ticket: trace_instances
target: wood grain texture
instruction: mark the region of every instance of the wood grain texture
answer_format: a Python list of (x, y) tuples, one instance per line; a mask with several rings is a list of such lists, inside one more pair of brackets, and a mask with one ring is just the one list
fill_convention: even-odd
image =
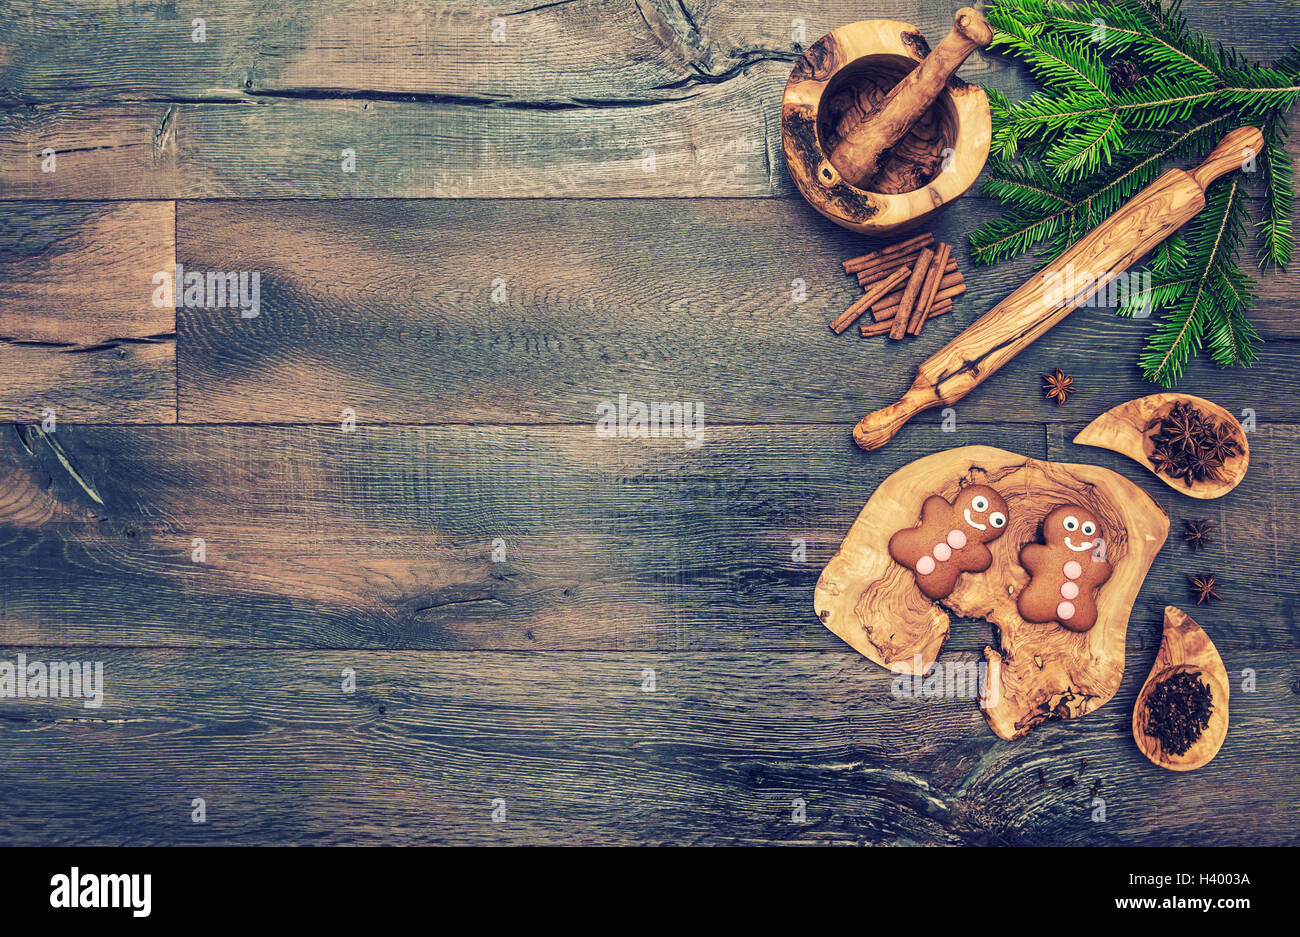
[(73, 203), (0, 203), (0, 415), (2, 419), (40, 421), (44, 410), (52, 409), (58, 421), (175, 422), (175, 309), (152, 305), (155, 273), (173, 271), (175, 208), (172, 202), (124, 202), (111, 204)]
[[(859, 253), (863, 240), (821, 219), (800, 201), (716, 200), (525, 201), (180, 203), (178, 258), (190, 269), (261, 270), (263, 315), (244, 321), (224, 310), (180, 310), (179, 393), (181, 421), (335, 421), (346, 405), (367, 422), (590, 422), (597, 400), (625, 391), (633, 400), (704, 400), (711, 421), (834, 421), (849, 429), (862, 413), (895, 398), (917, 364), (1031, 274), (1027, 264), (972, 271), (952, 211), (934, 232), (954, 245), (969, 286), (954, 314), (930, 323), (921, 337), (901, 348), (838, 341), (825, 326), (862, 294), (836, 262)], [(1136, 368), (1136, 353), (1153, 323), (1117, 318), (1105, 308), (1079, 310), (957, 407), (960, 420), (1073, 421), (1151, 391)], [(1252, 406), (1261, 420), (1292, 420), (1289, 398), (1300, 363), (1300, 344), (1283, 341), (1266, 345), (1255, 368), (1231, 382), (1203, 357), (1191, 366), (1179, 389), (1217, 400), (1234, 412)], [(1079, 393), (1063, 408), (1043, 399), (1039, 374), (1058, 366), (1078, 374)], [(917, 418), (934, 426), (942, 417), (935, 410)], [(796, 303), (797, 280), (803, 281), (806, 301)]]
[[(334, 427), (64, 427), (51, 439), (32, 428), (9, 428), (0, 439), (0, 554), (6, 568), (0, 618), (8, 642), (265, 647), (601, 649), (761, 649), (839, 648), (811, 611), (814, 583), (875, 486), (901, 465), (941, 447), (991, 441), (1040, 458), (1044, 454), (1042, 427), (960, 424), (953, 434), (910, 426), (887, 457), (861, 458), (837, 426), (705, 427), (705, 445), (691, 452), (679, 440), (599, 439), (591, 427), (361, 427), (350, 435)], [(1129, 648), (1156, 646), (1163, 607), (1186, 596), (1186, 576), (1212, 565), (1220, 569), (1226, 628), (1215, 636), (1222, 649), (1295, 647), (1300, 587), (1287, 566), (1291, 540), (1285, 505), (1300, 502), (1300, 437), (1295, 426), (1268, 426), (1252, 437), (1253, 468), (1239, 489), (1214, 504), (1218, 544), (1194, 558), (1176, 541), (1157, 558), (1133, 613)], [(1160, 503), (1180, 532), (1183, 517), (1206, 515), (1124, 458), (1096, 451)], [(980, 650), (993, 639), (987, 623), (957, 621), (947, 650)], [(194, 537), (206, 540), (207, 563), (190, 561)], [(505, 540), (506, 563), (491, 562), (492, 541)], [(797, 539), (807, 544), (803, 562), (796, 559)]]
[[(872, 14), (916, 23), (932, 40), (947, 31), (955, 4), (830, 0), (797, 9), (731, 0), (565, 0), (516, 11), (478, 1), (236, 0), (208, 8), (85, 0), (4, 5), (0, 15), (0, 199), (31, 201), (2, 211), (8, 290), (84, 224), (152, 198), (316, 198), (330, 202), (181, 203), (177, 252), (189, 268), (263, 272), (260, 318), (184, 309), (176, 325), (181, 413), (208, 426), (0, 427), (0, 658), (103, 660), (107, 686), (102, 710), (61, 700), (0, 700), (4, 843), (1236, 843), (1297, 845), (1297, 580), (1290, 568), (1300, 435), (1291, 401), (1300, 364), (1300, 270), (1264, 278), (1254, 320), (1269, 342), (1255, 370), (1222, 372), (1200, 360), (1179, 387), (1258, 417), (1247, 480), (1223, 500), (1193, 504), (1118, 455), (1066, 442), (1096, 412), (1151, 391), (1132, 365), (1150, 325), (1081, 310), (959, 406), (955, 434), (924, 417), (871, 457), (851, 447), (851, 422), (897, 394), (897, 378), (1033, 273), (1033, 259), (975, 269), (965, 251), (967, 233), (1000, 210), (988, 199), (966, 195), (933, 225), (967, 272), (971, 292), (903, 349), (832, 339), (824, 325), (861, 293), (837, 262), (880, 245), (825, 221), (799, 198), (780, 154), (780, 93), (802, 48), (834, 27)], [(1172, 517), (1175, 536), (1155, 562), (1129, 622), (1127, 676), (1112, 704), (1082, 722), (1048, 725), (1013, 743), (991, 736), (971, 699), (896, 699), (889, 674), (855, 657), (809, 611), (814, 581), (873, 488), (899, 465), (944, 447), (975, 443), (1113, 468), (1153, 496)], [(1178, 779), (1143, 760), (1126, 719), (1160, 639), (1163, 606), (1186, 600), (1186, 574), (1219, 570), (1224, 602), (1198, 614), (1236, 681), (1253, 669), (1258, 691), (1233, 693), (1233, 731), (1212, 765)], [(102, 407), (126, 357), (135, 375), (172, 374), (170, 340), (65, 354), (77, 364), (50, 381), (94, 422), (129, 422), (137, 411)], [(617, 397), (705, 402), (705, 445), (595, 437), (595, 405)], [(1191, 21), (1260, 60), (1287, 52), (1289, 4), (1198, 4)], [(1031, 85), (1007, 60), (975, 54), (960, 75), (1021, 98)], [(986, 621), (955, 621), (944, 659), (974, 661), (994, 637)], [(1041, 398), (1038, 374), (1058, 366), (1075, 374), (1080, 393), (1059, 410)], [(1216, 543), (1194, 557), (1176, 539), (1185, 516), (1215, 519)], [(31, 381), (50, 349), (21, 344), (0, 373)], [(96, 300), (86, 289), (61, 294), (53, 273), (43, 287), (74, 302), (60, 329)], [(337, 429), (345, 406), (358, 409), (357, 433)], [(207, 42), (191, 42), (191, 16), (207, 18)], [(191, 823), (192, 798), (207, 799), (208, 824)], [(338, 691), (344, 668), (357, 670), (357, 693)], [(342, 149), (357, 151), (357, 173), (341, 172)], [(114, 205), (51, 205), (53, 199), (106, 199)], [(507, 822), (490, 822), (494, 797), (505, 798)], [(808, 823), (790, 822), (795, 798), (806, 801)], [(56, 150), (57, 171), (39, 171), (44, 148)], [(191, 562), (194, 537), (205, 538), (206, 563)], [(493, 538), (505, 540), (506, 561), (491, 563)], [(1108, 819), (1093, 823), (1095, 782)], [(130, 393), (153, 401), (151, 377)]]
[[(105, 699), (97, 711), (72, 700), (8, 700), (0, 727), (6, 842), (134, 844), (385, 843), (822, 843), (1296, 845), (1300, 781), (1294, 758), (1300, 735), (1293, 654), (1245, 650), (1227, 658), (1233, 671), (1255, 669), (1258, 691), (1234, 697), (1234, 726), (1219, 757), (1205, 769), (1176, 779), (1146, 761), (1132, 744), (1127, 717), (1150, 655), (1139, 661), (1109, 716), (1045, 727), (1027, 740), (1007, 744), (989, 734), (969, 700), (895, 698), (890, 674), (841, 652), (782, 654), (257, 652), (27, 648), (30, 660), (103, 660)], [(205, 798), (207, 823), (190, 821), (194, 797)], [(340, 692), (344, 668), (356, 670), (356, 692)], [(490, 820), (495, 798), (505, 801), (505, 823)], [(792, 821), (796, 798), (805, 802), (806, 823)], [(655, 692), (643, 692), (644, 671), (654, 670)], [(1094, 821), (1098, 782), (1106, 820)]]
[[(0, 551), (6, 571), (0, 614), (6, 641), (23, 642), (250, 646), (506, 648), (801, 648), (830, 646), (810, 608), (813, 583), (885, 462), (863, 467), (834, 427), (716, 428), (705, 423), (702, 447), (688, 450), (681, 439), (602, 439), (592, 427), (444, 428), (233, 427), (63, 428), (53, 438), (33, 428), (9, 428), (0, 439)], [(1042, 453), (1042, 429), (1024, 426), (1005, 432), (1020, 448)], [(919, 433), (899, 451), (920, 455), (933, 441)], [(191, 562), (193, 538), (206, 540), (206, 563)], [(498, 537), (505, 562), (491, 560)], [(811, 464), (807, 453), (820, 448), (826, 456)]]
[[(277, 4), (274, 16), (250, 1), (207, 12), (207, 41), (192, 42), (190, 20), (171, 8), (126, 7), (102, 1), (59, 10), (19, 10), (0, 27), (5, 96), (0, 114), (0, 197), (408, 197), (769, 195), (795, 192), (780, 166), (779, 111), (782, 87), (802, 49), (832, 28), (862, 17), (860, 9), (844, 1), (799, 11), (759, 10), (736, 0), (693, 11), (668, 0), (577, 0), (511, 13), (485, 3), (411, 4), (405, 0)], [(48, 141), (94, 171), (41, 175), (35, 156)], [(949, 28), (941, 14), (908, 1), (886, 4), (938, 38)], [(1024, 79), (1006, 65), (970, 61), (962, 73), (1014, 88)], [(340, 171), (343, 147), (357, 152), (357, 173)], [(645, 150), (654, 149), (653, 171), (645, 169)]]
[[(833, 28), (871, 16), (912, 22), (935, 44), (952, 25), (953, 5), (913, 0), (879, 0), (867, 11), (856, 0), (827, 0), (799, 9), (734, 0), (679, 4), (666, 0), (567, 0), (514, 11), (482, 0), (435, 0), (416, 4), (405, 0), (280, 0), (270, 14), (254, 0), (236, 0), (194, 13), (177, 7), (117, 4), (114, 0), (80, 0), (74, 3), (10, 4), (0, 25), (5, 54), (0, 62), (9, 96), (22, 100), (115, 99), (125, 96), (200, 95), (213, 89), (289, 92), (310, 91), (454, 94), (473, 84), (486, 98), (533, 100), (598, 99), (622, 88), (646, 91), (691, 78), (699, 85), (764, 54), (790, 58)], [(1199, 3), (1184, 11), (1193, 26), (1230, 42), (1253, 59), (1269, 61), (1287, 53), (1294, 38), (1276, 26), (1292, 9), (1286, 0), (1260, 0), (1249, 5), (1227, 2)], [(965, 68), (982, 71), (1007, 70), (1002, 59), (975, 57)], [(206, 42), (192, 42), (191, 18), (202, 14), (207, 24)], [(493, 18), (504, 20), (504, 42), (492, 42)]]
[[(952, 6), (899, 0), (874, 5), (869, 12), (847, 0), (784, 10), (735, 0), (685, 5), (665, 0), (572, 0), (511, 12), (484, 2), (417, 4), (399, 0), (276, 3), (273, 14), (251, 0), (202, 11), (208, 26), (206, 42), (192, 42), (189, 14), (175, 7), (94, 2), (9, 6), (0, 24), (0, 198), (349, 197), (647, 196), (795, 194), (780, 157), (779, 101), (791, 67), (805, 47), (832, 29), (870, 15), (913, 22), (934, 43), (951, 27)], [(1246, 9), (1239, 3), (1202, 5), (1187, 11), (1191, 22), (1258, 60), (1284, 55), (1292, 40), (1274, 26), (1291, 12), (1284, 0), (1265, 0)], [(958, 74), (1019, 99), (1032, 88), (1021, 69), (1004, 58), (976, 53)], [(37, 154), (48, 143), (76, 162), (79, 171), (40, 175)], [(346, 176), (339, 169), (344, 146), (358, 150), (358, 173)], [(645, 147), (657, 150), (655, 173), (641, 168)], [(496, 19), (505, 23), (505, 42), (491, 40)], [(1293, 156), (1300, 155), (1300, 134), (1291, 133)]]

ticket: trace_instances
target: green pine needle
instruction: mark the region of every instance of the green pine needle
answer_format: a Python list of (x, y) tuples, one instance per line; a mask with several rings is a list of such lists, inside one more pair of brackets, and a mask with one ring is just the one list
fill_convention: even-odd
[(1168, 310), (1148, 340), (1139, 359), (1145, 377), (1168, 388), (1175, 385), (1189, 359), (1200, 351), (1207, 338), (1213, 360), (1222, 367), (1237, 364), (1249, 365), (1254, 359), (1253, 343), (1259, 338), (1243, 317), (1254, 298), (1250, 283), (1235, 264), (1247, 219), (1244, 187), (1241, 172), (1208, 191), (1206, 207), (1189, 224), (1184, 238), (1187, 252), (1182, 266), (1153, 272), (1153, 302)]

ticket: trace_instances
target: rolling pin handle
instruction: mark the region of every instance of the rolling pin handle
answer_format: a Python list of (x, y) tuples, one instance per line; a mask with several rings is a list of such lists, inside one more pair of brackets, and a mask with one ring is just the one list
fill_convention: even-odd
[(1262, 152), (1264, 141), (1261, 131), (1254, 126), (1246, 126), (1233, 131), (1226, 135), (1202, 163), (1188, 172), (1203, 190), (1212, 182), (1228, 172), (1242, 168)]
[(868, 451), (877, 449), (889, 442), (909, 419), (923, 410), (938, 406), (943, 402), (932, 387), (913, 385), (901, 399), (864, 417), (854, 428), (853, 435), (855, 443), (861, 448)]

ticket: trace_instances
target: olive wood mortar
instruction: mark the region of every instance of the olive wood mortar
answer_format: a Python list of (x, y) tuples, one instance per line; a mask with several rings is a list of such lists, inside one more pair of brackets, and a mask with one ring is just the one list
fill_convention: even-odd
[(986, 163), (991, 139), (991, 117), (986, 93), (951, 74), (972, 51), (984, 43), (988, 25), (976, 11), (965, 8), (957, 13), (953, 30), (933, 52), (916, 26), (893, 20), (865, 20), (836, 29), (813, 44), (797, 62), (789, 78), (782, 103), (782, 143), (787, 165), (800, 192), (818, 212), (845, 228), (881, 237), (921, 225), (969, 189)]
[[(928, 408), (952, 405), (1100, 290), (1201, 211), (1206, 202), (1205, 189), (1215, 179), (1238, 168), (1261, 151), (1264, 137), (1256, 127), (1243, 127), (1228, 133), (1202, 163), (1191, 170), (1169, 169), (1032, 278), (920, 365), (914, 383), (901, 399), (863, 418), (853, 430), (854, 440), (862, 449), (873, 450), (885, 445), (913, 415)], [(1077, 293), (1069, 294), (1060, 285), (1066, 281), (1085, 284)]]
[(831, 152), (830, 161), (847, 181), (858, 187), (869, 188), (879, 169), (882, 159), (893, 146), (901, 140), (936, 99), (958, 68), (975, 49), (987, 46), (993, 39), (993, 30), (980, 13), (970, 8), (963, 8), (955, 15), (953, 29), (928, 56), (890, 91), (876, 109), (860, 116), (856, 110), (847, 115), (838, 128), (838, 141)]

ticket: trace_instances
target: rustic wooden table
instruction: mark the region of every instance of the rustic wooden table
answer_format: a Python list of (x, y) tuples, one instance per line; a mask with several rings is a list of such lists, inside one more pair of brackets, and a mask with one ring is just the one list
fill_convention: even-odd
[[(831, 335), (825, 325), (854, 295), (837, 264), (865, 243), (819, 217), (795, 194), (782, 161), (778, 121), (781, 91), (800, 47), (840, 24), (875, 15), (911, 21), (936, 38), (949, 28), (953, 6), (929, 0), (858, 4), (571, 0), (511, 13), (492, 3), (315, 2), (131, 5), (95, 0), (58, 10), (10, 1), (0, 4), (0, 409), (0, 646), (0, 660), (102, 661), (104, 701), (0, 699), (0, 841), (7, 843), (891, 843), (1188, 844), (1300, 842), (1300, 579), (1293, 568), (1300, 472), (1298, 273), (1264, 278), (1254, 320), (1268, 342), (1253, 370), (1223, 372), (1198, 361), (1179, 388), (1256, 416), (1249, 477), (1224, 500), (1193, 503), (1113, 454), (1071, 445), (1072, 432), (1104, 409), (1150, 391), (1133, 364), (1147, 324), (1083, 309), (961, 402), (951, 435), (931, 410), (872, 455), (851, 446), (851, 424), (904, 389), (915, 365), (1027, 276), (1029, 260), (975, 269), (964, 237), (997, 207), (972, 193), (939, 221), (971, 285), (955, 311), (903, 346)], [(1134, 607), (1121, 693), (1089, 718), (1047, 725), (1011, 744), (993, 737), (971, 700), (895, 700), (890, 675), (842, 645), (812, 614), (813, 584), (876, 483), (903, 464), (944, 447), (973, 442), (1112, 467), (1157, 498), (1175, 527)], [(1129, 737), (1130, 706), (1155, 655), (1164, 604), (1188, 606), (1186, 575), (1216, 570), (1224, 602), (1192, 612), (1216, 640), (1233, 681), (1232, 724), (1222, 753), (1204, 770), (1179, 777), (1147, 763)], [(1260, 60), (1300, 39), (1284, 0), (1189, 2), (1193, 23)], [(152, 275), (176, 262), (191, 270), (260, 273), (260, 311), (154, 306)], [(703, 404), (703, 443), (598, 436), (600, 406), (619, 399)], [(1029, 85), (1008, 61), (976, 54), (961, 75), (1018, 95)], [(946, 656), (973, 661), (993, 637), (986, 622), (956, 622)], [(1058, 366), (1075, 375), (1080, 393), (1060, 409), (1041, 398), (1039, 373)], [(1217, 542), (1193, 557), (1177, 536), (1190, 517), (1215, 521)]]

